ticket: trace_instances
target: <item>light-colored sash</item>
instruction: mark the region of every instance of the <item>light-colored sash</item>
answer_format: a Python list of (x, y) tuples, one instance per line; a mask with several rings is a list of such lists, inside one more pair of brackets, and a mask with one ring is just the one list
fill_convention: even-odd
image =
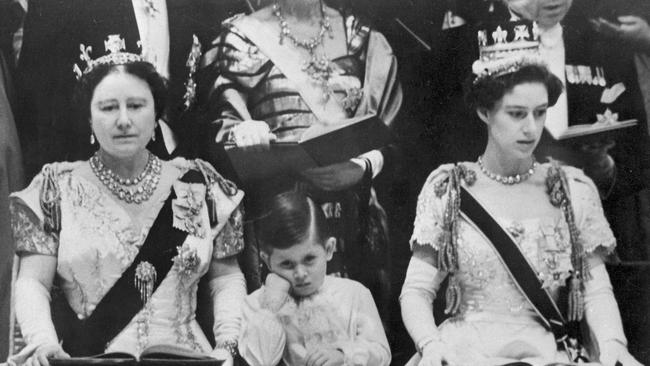
[(281, 45), (279, 43), (279, 29), (272, 28), (268, 25), (250, 16), (238, 16), (230, 22), (238, 29), (266, 55), (293, 85), (316, 117), (324, 124), (336, 124), (346, 119), (347, 115), (344, 109), (333, 97), (325, 98), (322, 88), (312, 80), (310, 76), (303, 70), (303, 62), (307, 59), (300, 51), (288, 41)]

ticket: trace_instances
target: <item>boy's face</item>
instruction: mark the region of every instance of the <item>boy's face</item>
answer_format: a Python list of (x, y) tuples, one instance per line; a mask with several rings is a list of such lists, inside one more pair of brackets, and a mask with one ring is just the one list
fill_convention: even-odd
[(308, 296), (316, 292), (322, 286), (326, 273), (327, 263), (332, 257), (336, 240), (333, 238), (326, 239), (324, 246), (311, 238), (308, 239), (299, 244), (294, 245), (286, 249), (274, 249), (270, 255), (263, 253), (263, 258), (272, 272), (282, 277), (290, 282), (292, 294), (297, 297), (303, 297)]

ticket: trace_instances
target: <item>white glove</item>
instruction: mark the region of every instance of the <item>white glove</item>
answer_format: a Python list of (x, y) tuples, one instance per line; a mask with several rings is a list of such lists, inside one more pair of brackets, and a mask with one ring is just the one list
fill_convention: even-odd
[(240, 331), (242, 314), (241, 311), (246, 293), (246, 288), (244, 275), (240, 272), (215, 277), (209, 282), (210, 292), (213, 300), (214, 308), (214, 323), (213, 328), (216, 345), (215, 351), (218, 349), (227, 349), (226, 344), (235, 347)]
[(600, 353), (599, 357), (600, 361), (603, 366), (614, 366), (618, 360), (624, 366), (636, 366), (641, 364), (630, 355), (627, 349), (627, 341), (623, 329), (618, 306), (613, 294), (611, 283), (608, 274), (604, 265), (596, 265), (590, 271), (592, 279), (585, 281), (584, 288), (585, 314), (586, 320), (596, 339)]
[(412, 257), (409, 264), (405, 280), (400, 297), (400, 301), (403, 321), (423, 358), (420, 365), (440, 365), (440, 354), (438, 345), (442, 344), (439, 340), (439, 333), (433, 315), (433, 301), (440, 286), (447, 273), (438, 271), (435, 267), (416, 257)]
[(34, 278), (24, 277), (20, 277), (16, 280), (15, 287), (15, 295), (16, 317), (20, 326), (23, 336), (27, 344), (39, 346), (45, 344), (58, 345), (58, 338), (51, 317), (50, 303), (51, 299), (50, 294), (43, 284)]

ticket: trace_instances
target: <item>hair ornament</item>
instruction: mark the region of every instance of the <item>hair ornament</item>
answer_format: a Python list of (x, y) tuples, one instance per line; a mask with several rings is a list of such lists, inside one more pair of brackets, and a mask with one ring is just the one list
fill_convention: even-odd
[[(80, 60), (87, 66), (83, 69), (77, 64), (73, 65), (73, 70), (77, 77), (77, 79), (90, 72), (99, 65), (121, 65), (134, 62), (146, 61), (143, 56), (133, 53), (125, 52), (126, 48), (125, 40), (118, 34), (109, 35), (104, 42), (104, 44), (107, 54), (94, 60), (90, 56), (93, 47), (80, 44)], [(141, 48), (141, 43), (138, 41), (137, 46)]]
[(524, 66), (531, 65), (546, 65), (539, 54), (539, 29), (536, 23), (525, 21), (517, 21), (505, 23), (489, 25), (477, 32), (477, 40), (479, 47), (479, 59), (472, 64), (472, 71), (476, 76), (474, 84), (487, 77), (494, 77), (517, 71)]

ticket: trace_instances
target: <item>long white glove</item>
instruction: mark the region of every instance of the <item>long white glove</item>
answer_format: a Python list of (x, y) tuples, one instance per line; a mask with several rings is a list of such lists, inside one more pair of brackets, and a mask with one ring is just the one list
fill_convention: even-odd
[(231, 354), (235, 352), (240, 331), (242, 314), (241, 311), (246, 293), (246, 288), (244, 275), (240, 272), (215, 277), (209, 283), (210, 291), (214, 306), (214, 322), (213, 329), (216, 345), (215, 349), (210, 356), (219, 359), (226, 360), (226, 365), (232, 364), (232, 359)]
[(400, 297), (400, 302), (403, 321), (416, 346), (422, 357), (419, 366), (441, 366), (443, 360), (449, 362), (452, 358), (447, 354), (445, 344), (440, 338), (433, 314), (433, 301), (447, 273), (438, 271), (435, 267), (416, 257), (412, 257), (408, 267), (405, 280)]
[(584, 289), (585, 313), (586, 320), (596, 339), (600, 354), (600, 361), (603, 366), (614, 366), (618, 360), (624, 366), (643, 366), (627, 351), (627, 341), (623, 329), (618, 306), (613, 294), (611, 283), (608, 274), (604, 265), (597, 265), (591, 269), (590, 273), (592, 277), (589, 281), (585, 281)]
[(50, 303), (51, 299), (50, 294), (43, 284), (36, 279), (25, 277), (20, 277), (16, 280), (15, 287), (15, 296), (16, 316), (24, 338), (28, 345), (32, 345), (39, 346), (47, 344), (58, 344), (58, 338), (51, 317)]

